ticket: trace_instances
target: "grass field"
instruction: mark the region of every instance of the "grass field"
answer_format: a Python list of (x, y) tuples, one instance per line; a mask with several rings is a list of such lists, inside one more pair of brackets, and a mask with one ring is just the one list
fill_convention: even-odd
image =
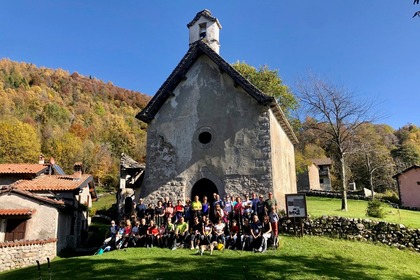
[[(51, 264), (51, 279), (57, 280), (62, 279), (148, 279), (264, 279), (357, 279), (361, 280), (380, 279), (420, 279), (420, 254), (407, 250), (400, 250), (385, 245), (334, 239), (323, 237), (306, 236), (302, 238), (282, 236), (280, 249), (276, 250), (270, 250), (263, 254), (226, 250), (222, 252), (217, 251), (211, 256), (206, 252), (204, 256), (195, 255), (195, 250), (181, 249), (173, 251), (166, 249), (129, 248), (125, 250), (111, 252), (100, 255), (69, 258), (55, 258)], [(307, 197), (308, 211), (312, 218), (324, 215), (366, 218), (365, 212), (367, 205), (367, 201), (349, 200), (349, 212), (340, 211), (341, 200), (337, 199), (313, 197)], [(401, 223), (413, 228), (420, 228), (420, 212), (400, 210), (384, 205), (386, 216), (383, 220), (396, 223)], [(0, 273), (0, 279), (40, 279), (36, 266)], [(98, 203), (96, 209), (106, 209), (114, 201), (110, 195)], [(47, 267), (44, 263), (41, 268), (43, 279), (49, 279)]]
[(367, 201), (359, 200), (348, 200), (348, 211), (346, 212), (341, 210), (341, 199), (314, 197), (307, 197), (307, 201), (308, 213), (313, 217), (318, 217), (323, 215), (336, 216), (359, 218), (364, 218), (374, 220), (381, 220), (393, 223), (403, 224), (412, 228), (420, 228), (420, 212), (416, 211), (397, 209), (383, 203), (384, 211), (386, 215), (383, 219), (379, 219), (366, 216)]
[[(277, 251), (270, 250), (263, 254), (228, 250), (222, 252), (216, 251), (211, 257), (206, 251), (204, 256), (195, 255), (195, 250), (181, 249), (173, 251), (166, 249), (155, 248), (151, 249), (141, 248), (130, 248), (126, 250), (114, 251), (100, 255), (63, 259), (58, 257), (51, 263), (52, 279), (99, 279), (103, 280), (120, 279), (247, 279), (356, 279), (360, 280), (379, 279), (420, 279), (420, 254), (406, 250), (402, 251), (386, 246), (332, 239), (321, 237), (309, 237), (299, 238), (284, 236), (281, 240), (281, 247)], [(27, 279), (38, 279), (38, 269), (34, 266), (0, 274), (0, 279), (16, 280)], [(41, 268), (43, 279), (49, 279), (45, 263)]]

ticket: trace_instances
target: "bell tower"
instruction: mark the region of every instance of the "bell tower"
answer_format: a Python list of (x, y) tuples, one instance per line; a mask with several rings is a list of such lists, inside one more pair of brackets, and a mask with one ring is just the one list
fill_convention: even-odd
[(219, 54), (220, 45), (219, 38), (219, 32), (222, 27), (217, 18), (213, 17), (209, 10), (205, 9), (197, 13), (193, 20), (186, 25), (189, 29), (189, 43), (190, 45), (195, 42), (201, 40), (204, 42), (218, 54)]

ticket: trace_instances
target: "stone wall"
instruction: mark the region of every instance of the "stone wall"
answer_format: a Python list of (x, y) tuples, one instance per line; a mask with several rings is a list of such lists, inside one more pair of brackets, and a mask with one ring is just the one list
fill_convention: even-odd
[(47, 256), (51, 261), (56, 255), (56, 243), (57, 239), (48, 239), (46, 240), (25, 240), (13, 242), (8, 242), (0, 243), (0, 272), (29, 266), (36, 265), (36, 260), (38, 260), (42, 263), (47, 263)]
[(153, 192), (148, 195), (145, 201), (147, 203), (154, 203), (156, 207), (156, 205), (157, 201), (162, 200), (164, 199), (162, 198), (169, 197), (174, 203), (175, 206), (176, 204), (176, 200), (180, 198), (183, 202), (184, 200), (190, 197), (185, 197), (185, 188), (186, 182), (181, 178), (178, 177), (173, 180), (170, 181), (165, 184), (164, 184), (157, 190)]
[[(334, 238), (362, 241), (378, 242), (402, 249), (403, 248), (410, 248), (420, 253), (420, 229), (410, 229), (401, 224), (389, 223), (381, 221), (376, 221), (367, 219), (339, 217), (333, 216), (324, 216), (314, 219), (307, 219), (303, 220), (303, 231), (305, 235), (326, 236)], [(285, 233), (294, 234), (293, 222), (290, 220), (284, 220), (280, 226), (280, 230)], [(300, 231), (300, 228), (296, 230)]]
[(266, 186), (271, 186), (271, 176), (267, 175), (257, 175), (253, 176), (247, 175), (232, 175), (228, 176), (225, 176), (224, 181), (225, 188), (226, 194), (243, 197), (247, 194), (251, 194), (252, 191), (258, 194), (263, 194), (264, 196), (268, 196), (268, 193), (271, 189)]

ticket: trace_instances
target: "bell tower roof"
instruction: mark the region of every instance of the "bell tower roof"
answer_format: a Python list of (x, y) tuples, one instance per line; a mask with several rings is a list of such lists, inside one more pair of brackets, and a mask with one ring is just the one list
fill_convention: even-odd
[(213, 17), (210, 11), (206, 9), (204, 9), (196, 14), (196, 15), (191, 22), (188, 23), (187, 26), (189, 28), (195, 24), (202, 16), (206, 18), (210, 21), (212, 21), (216, 23), (218, 25), (219, 29), (222, 29), (222, 27), (220, 23), (216, 17)]
[(187, 24), (189, 31), (189, 42), (190, 46), (194, 43), (201, 40), (206, 43), (209, 47), (219, 54), (220, 45), (219, 38), (219, 34), (222, 27), (220, 23), (217, 18), (213, 16), (209, 10), (205, 9), (197, 13), (193, 20)]

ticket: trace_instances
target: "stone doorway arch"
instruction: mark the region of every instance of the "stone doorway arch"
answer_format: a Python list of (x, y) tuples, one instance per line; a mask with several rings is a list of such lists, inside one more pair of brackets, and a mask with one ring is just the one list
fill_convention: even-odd
[(215, 193), (219, 194), (216, 184), (212, 181), (206, 178), (203, 178), (199, 180), (193, 185), (191, 192), (191, 201), (193, 201), (195, 196), (198, 195), (200, 200), (201, 202), (203, 197), (203, 196), (207, 196), (209, 204), (213, 205), (214, 200), (213, 195)]

